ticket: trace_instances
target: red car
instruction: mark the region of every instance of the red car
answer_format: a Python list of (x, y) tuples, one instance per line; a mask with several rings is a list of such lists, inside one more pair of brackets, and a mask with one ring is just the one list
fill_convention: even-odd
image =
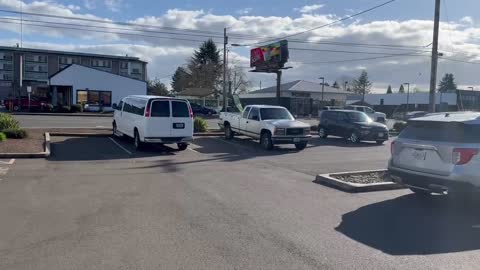
[[(9, 110), (18, 111), (21, 109), (28, 109), (29, 105), (29, 101), (27, 96), (21, 96), (19, 100), (19, 98), (11, 98), (4, 100), (4, 104), (6, 109)], [(31, 96), (30, 101), (30, 109), (33, 110), (40, 110), (45, 107), (46, 104), (48, 103), (46, 98)]]

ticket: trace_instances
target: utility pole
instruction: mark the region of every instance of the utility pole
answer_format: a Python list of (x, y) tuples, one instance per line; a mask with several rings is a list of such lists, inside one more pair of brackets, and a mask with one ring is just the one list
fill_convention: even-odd
[(429, 106), (429, 112), (435, 112), (436, 98), (435, 100), (436, 90), (437, 79), (438, 57), (438, 45), (439, 31), (440, 9), (440, 4), (441, 0), (435, 0), (435, 5), (434, 26), (433, 39), (432, 48), (431, 71), (430, 85)]
[(409, 109), (409, 93), (410, 83), (404, 83), (404, 85), (407, 85), (407, 108), (406, 110), (408, 113)]
[(280, 106), (281, 106), (281, 80), (282, 72), (281, 70), (277, 70), (276, 72), (277, 76), (276, 89), (276, 93), (277, 105)]
[(347, 91), (347, 87), (348, 81), (345, 81), (344, 86), (345, 84), (345, 89), (344, 87), (345, 91)]
[(323, 106), (324, 96), (324, 90), (325, 78), (323, 77), (318, 78), (322, 80), (322, 93), (321, 98), (322, 104)]
[(227, 112), (228, 103), (227, 92), (227, 84), (226, 80), (227, 66), (227, 48), (228, 40), (227, 33), (227, 29), (225, 26), (224, 31), (224, 37), (223, 60), (223, 101), (224, 111)]

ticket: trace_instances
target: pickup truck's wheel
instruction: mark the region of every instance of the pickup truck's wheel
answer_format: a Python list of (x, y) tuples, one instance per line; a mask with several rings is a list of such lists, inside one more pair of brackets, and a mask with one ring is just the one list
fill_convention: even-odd
[(320, 138), (327, 138), (328, 136), (328, 135), (325, 128), (323, 127), (319, 127), (318, 130), (318, 134)]
[(225, 139), (230, 140), (234, 137), (234, 133), (231, 128), (230, 125), (225, 125)]
[(178, 143), (177, 146), (180, 151), (183, 151), (187, 149), (188, 148), (188, 144), (186, 143)]
[(260, 142), (262, 146), (265, 150), (272, 150), (273, 148), (273, 144), (271, 136), (272, 135), (268, 132), (263, 132), (260, 139)]
[(356, 144), (360, 142), (360, 138), (357, 132), (356, 131), (352, 131), (347, 139), (347, 141), (348, 141), (353, 144)]
[(306, 142), (301, 142), (303, 143), (299, 143), (295, 144), (296, 149), (299, 150), (304, 150), (306, 147), (308, 143)]

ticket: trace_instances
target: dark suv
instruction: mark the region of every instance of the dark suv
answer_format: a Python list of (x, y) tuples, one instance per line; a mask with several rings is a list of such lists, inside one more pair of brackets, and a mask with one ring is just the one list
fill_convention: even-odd
[(330, 135), (343, 137), (352, 143), (357, 143), (361, 141), (376, 141), (377, 144), (382, 144), (390, 137), (386, 125), (375, 122), (364, 113), (350, 110), (330, 110), (321, 112), (318, 130), (319, 135), (321, 138), (325, 138)]

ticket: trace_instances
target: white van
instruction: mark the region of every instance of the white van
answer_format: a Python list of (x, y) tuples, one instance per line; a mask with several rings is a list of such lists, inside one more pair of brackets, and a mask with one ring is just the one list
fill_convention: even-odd
[(114, 106), (113, 132), (114, 136), (126, 135), (134, 138), (135, 149), (140, 149), (147, 143), (171, 144), (176, 143), (180, 151), (187, 149), (189, 142), (193, 141), (193, 115), (191, 107), (187, 100), (168, 97), (140, 95), (131, 95), (122, 99), (118, 105)]

